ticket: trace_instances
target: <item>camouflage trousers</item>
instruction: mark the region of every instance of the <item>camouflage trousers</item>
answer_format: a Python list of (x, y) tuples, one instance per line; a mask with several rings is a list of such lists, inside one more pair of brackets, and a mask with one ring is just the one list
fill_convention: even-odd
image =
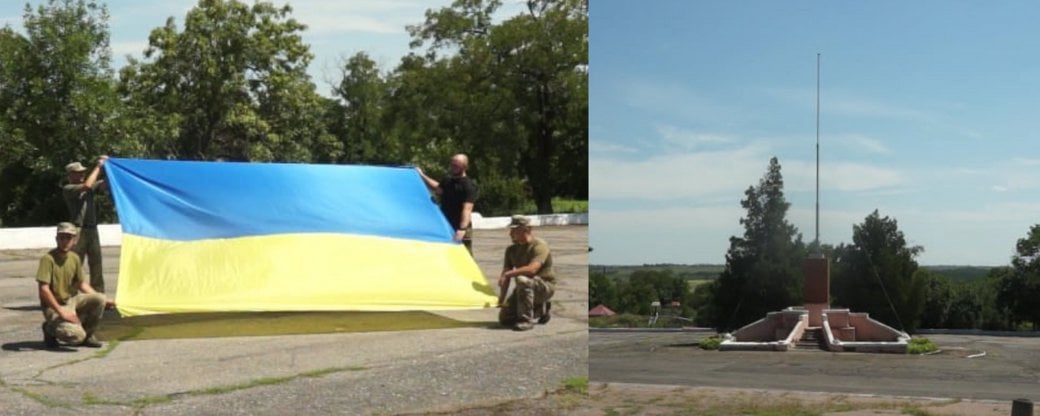
[(548, 312), (546, 305), (551, 299), (554, 293), (554, 284), (543, 280), (539, 277), (515, 276), (511, 281), (512, 293), (508, 295), (499, 312), (499, 322), (505, 326), (512, 326), (519, 322), (536, 323)]
[(102, 269), (102, 256), (98, 230), (96, 226), (86, 226), (81, 229), (74, 250), (79, 256), (85, 267), (89, 264), (90, 285), (96, 292), (105, 292), (105, 287)]
[(43, 330), (48, 334), (52, 335), (65, 344), (76, 345), (80, 344), (95, 332), (100, 322), (106, 303), (105, 295), (94, 293), (96, 294), (79, 294), (70, 298), (62, 308), (75, 313), (80, 321), (80, 324), (65, 321), (49, 307), (45, 307), (44, 311), (45, 321)]

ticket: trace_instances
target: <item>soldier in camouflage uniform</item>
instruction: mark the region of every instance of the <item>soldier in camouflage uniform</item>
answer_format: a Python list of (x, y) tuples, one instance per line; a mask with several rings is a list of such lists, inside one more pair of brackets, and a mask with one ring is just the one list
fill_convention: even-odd
[(58, 347), (58, 341), (71, 345), (80, 345), (97, 348), (102, 345), (93, 335), (98, 326), (104, 309), (115, 305), (102, 294), (96, 292), (84, 278), (79, 256), (72, 249), (76, 243), (78, 230), (73, 223), (63, 222), (58, 225), (56, 239), (57, 247), (46, 254), (40, 261), (36, 276), (40, 302), (45, 319), (42, 326), (45, 345), (49, 348)]
[[(551, 299), (555, 288), (555, 277), (552, 258), (548, 244), (543, 240), (534, 236), (528, 218), (518, 215), (513, 215), (510, 225), (510, 234), (513, 244), (506, 249), (503, 270), (498, 281), (500, 289), (500, 305), (499, 322), (506, 326), (512, 326), (514, 330), (521, 331), (532, 329), (535, 323), (547, 323), (550, 318)], [(512, 295), (505, 299), (511, 281), (515, 284)]]
[(80, 162), (74, 162), (67, 165), (66, 169), (69, 182), (62, 187), (63, 195), (69, 214), (69, 221), (74, 223), (80, 230), (77, 244), (74, 250), (85, 264), (89, 264), (90, 285), (97, 291), (104, 292), (105, 286), (103, 277), (101, 247), (99, 239), (95, 199), (96, 191), (107, 186), (106, 182), (98, 177), (108, 157), (102, 155), (93, 169), (87, 174), (87, 170)]

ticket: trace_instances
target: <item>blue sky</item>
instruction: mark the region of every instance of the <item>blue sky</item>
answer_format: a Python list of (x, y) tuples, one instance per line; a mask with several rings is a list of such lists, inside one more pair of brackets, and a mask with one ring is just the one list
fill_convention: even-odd
[[(331, 85), (338, 83), (341, 78), (341, 63), (358, 52), (365, 51), (385, 72), (392, 70), (409, 51), (408, 43), (410, 38), (404, 26), (422, 23), (425, 19), (425, 10), (450, 6), (452, 0), (297, 0), (293, 1), (270, 1), (277, 5), (289, 4), (293, 9), (292, 16), (308, 26), (302, 37), (315, 55), (308, 71), (320, 94), (331, 96)], [(141, 56), (147, 45), (148, 36), (152, 29), (164, 25), (168, 17), (173, 16), (181, 29), (187, 12), (197, 4), (198, 0), (172, 0), (152, 1), (130, 0), (99, 0), (100, 4), (108, 5), (111, 35), (110, 44), (113, 54), (113, 64), (117, 69), (126, 63), (125, 55)], [(22, 18), (26, 1), (11, 0), (0, 3), (0, 26), (8, 25), (23, 33)], [(503, 5), (496, 15), (499, 21), (524, 11), (523, 3), (518, 0), (502, 0)], [(34, 0), (29, 2), (34, 8), (46, 1)], [(253, 0), (244, 0), (249, 5)]]
[(604, 0), (593, 2), (590, 12), (590, 239), (592, 264), (723, 263), (729, 236), (742, 234), (742, 192), (765, 174), (770, 156), (779, 157), (789, 203), (788, 218), (810, 242), (814, 233), (814, 210), (817, 52), (821, 54), (821, 242), (831, 244), (851, 242), (852, 228), (873, 211), (895, 218), (910, 244), (924, 246), (920, 264), (1006, 265), (1017, 241), (1040, 219), (1040, 35), (1040, 2), (920, 1), (833, 2), (823, 1), (705, 1), (661, 0), (650, 2)]

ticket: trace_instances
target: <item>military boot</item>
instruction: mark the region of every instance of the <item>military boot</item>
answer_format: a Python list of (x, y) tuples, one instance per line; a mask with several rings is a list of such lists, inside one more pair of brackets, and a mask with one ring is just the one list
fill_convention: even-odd
[(45, 321), (41, 326), (42, 331), (44, 336), (44, 344), (46, 348), (58, 348), (59, 344), (55, 336), (52, 335), (47, 332), (46, 327), (47, 323)]

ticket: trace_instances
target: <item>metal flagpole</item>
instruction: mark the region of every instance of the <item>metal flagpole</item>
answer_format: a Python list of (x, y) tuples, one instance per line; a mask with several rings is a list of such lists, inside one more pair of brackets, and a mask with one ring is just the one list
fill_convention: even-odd
[(819, 143), (820, 121), (820, 60), (821, 54), (817, 53), (817, 83), (816, 106), (816, 188), (815, 227), (815, 241), (817, 253), (822, 253), (819, 238), (819, 156)]

